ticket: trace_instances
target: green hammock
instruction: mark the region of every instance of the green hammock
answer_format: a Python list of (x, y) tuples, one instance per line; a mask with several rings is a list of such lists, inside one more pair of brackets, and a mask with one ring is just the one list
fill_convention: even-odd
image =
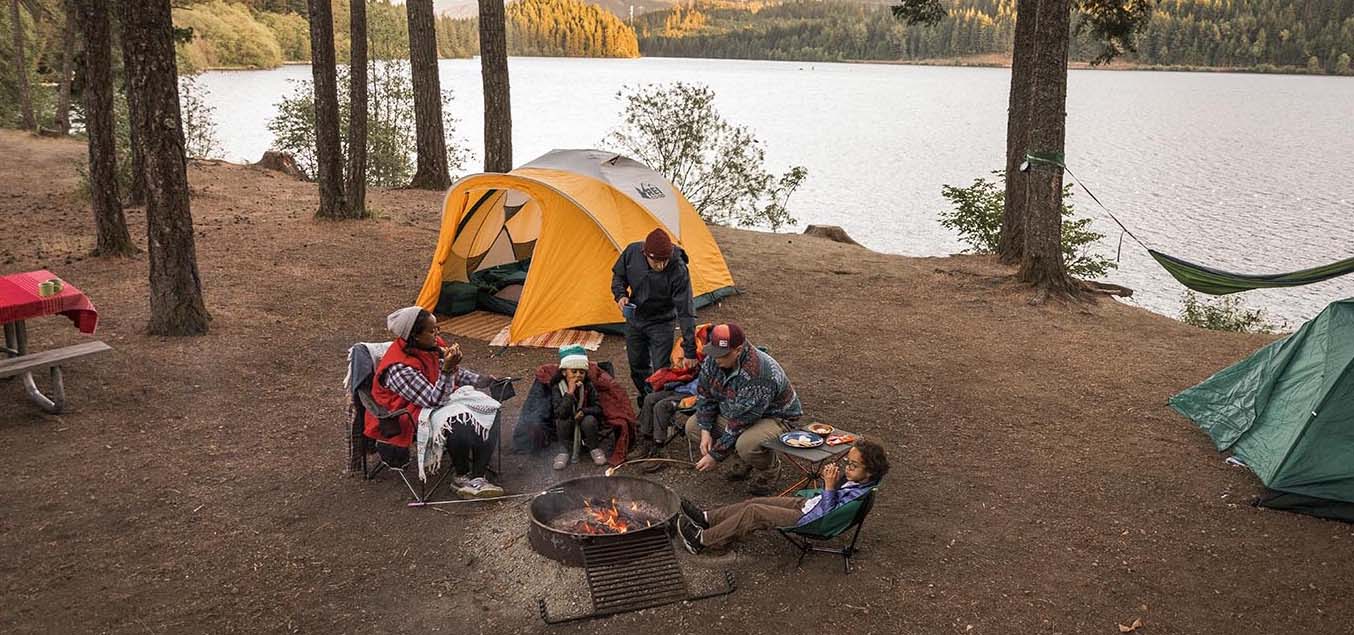
[(1266, 274), (1238, 274), (1200, 265), (1151, 249), (1124, 226), (1102, 202), (1066, 167), (1062, 153), (1026, 153), (1026, 165), (1021, 167), (1024, 172), (1032, 163), (1057, 167), (1068, 174), (1106, 213), (1128, 236), (1148, 251), (1155, 261), (1185, 287), (1205, 294), (1220, 295), (1265, 288), (1274, 288), (1298, 286), (1320, 282), (1354, 272), (1354, 257), (1321, 266), (1288, 273)]
[(1204, 294), (1221, 295), (1257, 289), (1299, 286), (1323, 281), (1354, 272), (1354, 257), (1318, 267), (1288, 273), (1268, 274), (1240, 274), (1227, 272), (1193, 263), (1148, 248), (1148, 253), (1169, 273), (1184, 286)]

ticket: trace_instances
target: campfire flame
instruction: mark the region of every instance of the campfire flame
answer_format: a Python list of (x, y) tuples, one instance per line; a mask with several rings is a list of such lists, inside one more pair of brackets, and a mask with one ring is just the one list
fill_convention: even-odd
[(602, 534), (618, 534), (650, 527), (654, 521), (638, 519), (639, 507), (638, 502), (631, 502), (624, 511), (613, 496), (609, 501), (600, 501), (584, 500), (585, 519), (579, 521), (571, 528), (573, 532), (597, 535)]

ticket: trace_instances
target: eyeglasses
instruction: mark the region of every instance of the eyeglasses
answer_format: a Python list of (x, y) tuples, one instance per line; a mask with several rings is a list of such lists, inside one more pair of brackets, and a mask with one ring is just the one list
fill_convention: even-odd
[(848, 469), (859, 469), (864, 468), (864, 464), (850, 459), (845, 459), (843, 462), (843, 466)]

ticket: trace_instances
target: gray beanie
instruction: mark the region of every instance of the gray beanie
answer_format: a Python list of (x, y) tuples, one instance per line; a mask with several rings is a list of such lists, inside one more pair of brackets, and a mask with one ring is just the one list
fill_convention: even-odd
[(408, 340), (417, 323), (418, 318), (423, 309), (419, 306), (411, 306), (399, 309), (388, 315), (387, 320), (387, 326), (391, 333), (398, 338)]

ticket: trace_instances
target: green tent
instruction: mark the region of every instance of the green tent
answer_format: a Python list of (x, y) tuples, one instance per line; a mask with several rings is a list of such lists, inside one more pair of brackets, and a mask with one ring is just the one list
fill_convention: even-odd
[(1170, 405), (1208, 433), (1219, 450), (1230, 451), (1254, 471), (1272, 494), (1261, 505), (1354, 522), (1354, 298), (1333, 303), (1293, 334), (1279, 340), (1170, 399)]

